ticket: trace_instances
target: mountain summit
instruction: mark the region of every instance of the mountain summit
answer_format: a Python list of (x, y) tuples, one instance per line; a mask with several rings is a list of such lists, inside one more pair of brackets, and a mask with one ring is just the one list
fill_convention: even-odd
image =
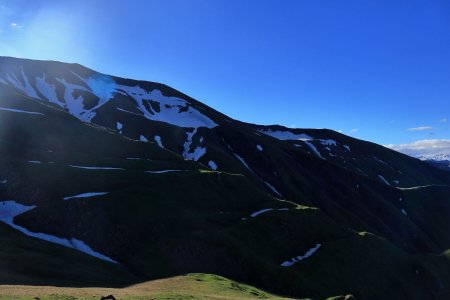
[(218, 274), (258, 286), (273, 292), (295, 297), (323, 298), (351, 293), (358, 299), (449, 299), (449, 274), (450, 224), (446, 221), (450, 215), (450, 173), (379, 145), (355, 139), (330, 130), (299, 129), (251, 124), (232, 119), (200, 102), (163, 84), (114, 77), (94, 71), (77, 64), (28, 60), (2, 57), (0, 61), (0, 230), (0, 262), (6, 271), (0, 273), (0, 283), (84, 286), (89, 285), (117, 286), (194, 272)]

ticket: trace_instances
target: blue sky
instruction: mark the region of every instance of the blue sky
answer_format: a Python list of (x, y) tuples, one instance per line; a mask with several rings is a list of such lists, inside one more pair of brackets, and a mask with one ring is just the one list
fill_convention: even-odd
[(330, 128), (355, 137), (383, 144), (404, 144), (427, 139), (450, 140), (450, 2), (446, 0), (366, 0), (308, 0), (251, 1), (237, 0), (210, 0), (86, 1), (0, 0), (0, 55), (77, 62), (102, 72), (132, 78), (162, 82), (182, 91), (234, 118), (249, 122), (311, 128)]

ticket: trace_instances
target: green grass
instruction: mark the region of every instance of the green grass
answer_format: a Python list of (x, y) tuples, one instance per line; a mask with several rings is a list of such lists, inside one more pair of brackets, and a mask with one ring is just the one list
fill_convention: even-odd
[(0, 299), (29, 300), (34, 299), (37, 297), (42, 300), (87, 300), (100, 299), (100, 296), (114, 295), (117, 299), (130, 300), (172, 300), (177, 299), (181, 300), (194, 299), (266, 299), (287, 299), (266, 292), (249, 285), (241, 283), (216, 275), (196, 273), (144, 283), (138, 285), (120, 289), (90, 288), (80, 289), (45, 287), (19, 286), (17, 287), (6, 286), (0, 287)]

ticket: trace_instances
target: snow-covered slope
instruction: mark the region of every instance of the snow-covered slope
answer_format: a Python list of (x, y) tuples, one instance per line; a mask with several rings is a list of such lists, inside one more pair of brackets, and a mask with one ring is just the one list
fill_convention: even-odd
[[(29, 70), (26, 63), (14, 69), (1, 68), (0, 75), (0, 82), (11, 86), (30, 97), (56, 104), (81, 120), (90, 123), (97, 114), (97, 110), (111, 101), (117, 100), (117, 96), (122, 95), (128, 100), (132, 99), (139, 115), (153, 121), (159, 121), (182, 127), (191, 128), (205, 127), (210, 128), (217, 126), (211, 119), (192, 106), (187, 100), (176, 97), (165, 96), (160, 90), (142, 87), (139, 82), (129, 81), (128, 84), (118, 84), (113, 77), (95, 72), (89, 75), (79, 74), (74, 70), (67, 71), (71, 76), (67, 79), (47, 72), (46, 68)], [(118, 110), (124, 111), (119, 102), (115, 105)]]

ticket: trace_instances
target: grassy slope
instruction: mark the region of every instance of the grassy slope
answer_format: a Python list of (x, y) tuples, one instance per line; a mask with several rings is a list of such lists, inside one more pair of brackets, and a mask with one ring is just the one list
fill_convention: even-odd
[(176, 299), (180, 300), (209, 299), (217, 300), (234, 299), (288, 299), (273, 295), (251, 286), (233, 281), (223, 277), (215, 275), (203, 274), (189, 274), (187, 275), (147, 282), (121, 289), (101, 288), (85, 288), (81, 289), (67, 288), (43, 287), (21, 286), (0, 286), (0, 299), (28, 300), (38, 296), (41, 300), (89, 300), (98, 299), (102, 296), (113, 295), (118, 299), (129, 300), (163, 300)]

